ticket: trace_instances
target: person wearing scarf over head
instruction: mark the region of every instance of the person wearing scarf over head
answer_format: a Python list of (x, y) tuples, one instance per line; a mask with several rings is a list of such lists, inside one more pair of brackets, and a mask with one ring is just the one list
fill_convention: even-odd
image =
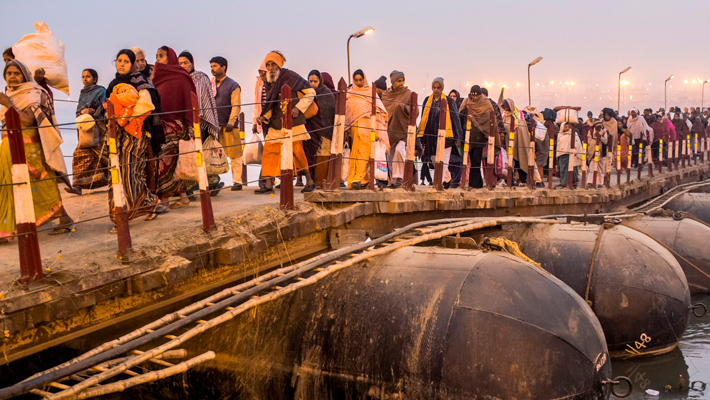
[(659, 158), (659, 152), (660, 140), (663, 140), (664, 144), (664, 153), (663, 160), (666, 160), (666, 149), (668, 146), (668, 138), (669, 136), (668, 123), (667, 119), (660, 114), (653, 114), (654, 118), (654, 122), (650, 125), (654, 133), (654, 143), (652, 147), (652, 158), (656, 163)]
[[(583, 149), (581, 141), (578, 134), (577, 134), (569, 123), (565, 122), (561, 124), (557, 137), (556, 149), (558, 160), (560, 183), (559, 187), (564, 187), (567, 183), (568, 169), (571, 155), (576, 157), (573, 172), (573, 182), (577, 182), (579, 180), (578, 169), (581, 164), (582, 160)], [(574, 136), (575, 144), (575, 148), (571, 149), (571, 144), (572, 136)]]
[[(456, 143), (456, 151), (452, 152), (448, 169), (452, 177), (450, 187), (453, 188), (458, 188), (461, 179), (463, 155), (463, 139), (465, 139), (465, 123), (466, 115), (457, 114), (460, 121), (462, 132), (462, 140)], [(463, 101), (460, 94), (457, 90), (451, 90), (447, 96), (454, 101), (457, 110), (459, 109)]]
[[(290, 110), (285, 111), (291, 113), (292, 118), (293, 156), (293, 170), (295, 175), (299, 170), (305, 173), (307, 184), (301, 192), (304, 193), (313, 191), (315, 186), (308, 169), (308, 162), (303, 147), (303, 141), (311, 138), (305, 126), (306, 120), (305, 114), (314, 102), (316, 92), (305, 79), (296, 73), (283, 67), (286, 60), (280, 52), (272, 51), (264, 58), (264, 65), (267, 70), (267, 95), (257, 122), (265, 125), (266, 135), (262, 158), (262, 177), (281, 177), (281, 141), (289, 139), (284, 136), (283, 123), (283, 117), (280, 98), (281, 89), (283, 85), (288, 85), (291, 89)], [(258, 189), (254, 192), (258, 194), (273, 191), (271, 182), (267, 178), (265, 189)]]
[[(593, 123), (593, 129), (588, 132), (587, 141), (588, 139), (587, 155), (587, 159), (590, 162), (587, 174), (587, 184), (591, 184), (593, 188), (602, 186), (603, 184), (607, 168), (607, 145), (609, 142), (610, 136), (606, 129), (604, 129), (604, 123), (598, 120)], [(599, 156), (598, 161), (594, 161), (597, 144), (599, 147)], [(594, 180), (594, 171), (597, 170), (597, 181)]]
[[(652, 143), (654, 134), (652, 129), (648, 124), (644, 116), (640, 114), (638, 108), (632, 108), (629, 112), (629, 118), (627, 122), (627, 128), (631, 131), (633, 142), (632, 167), (636, 167), (638, 164), (638, 156), (640, 145), (642, 142), (645, 150), (647, 144)], [(645, 163), (646, 151), (644, 151), (643, 158)]]
[(94, 69), (85, 69), (82, 73), (82, 81), (84, 85), (79, 98), (76, 113), (77, 121), (87, 121), (76, 126), (84, 135), (93, 134), (93, 140), (89, 143), (79, 143), (73, 154), (72, 161), (72, 186), (64, 188), (69, 193), (81, 195), (83, 189), (94, 189), (108, 185), (108, 148), (106, 144), (106, 126), (103, 120), (105, 116), (105, 110), (103, 106), (106, 100), (106, 89), (102, 86), (97, 85), (98, 75)]
[[(521, 187), (527, 183), (528, 157), (528, 152), (530, 145), (530, 135), (527, 124), (523, 117), (522, 113), (517, 109), (514, 102), (511, 98), (506, 98), (501, 106), (503, 113), (503, 120), (507, 133), (514, 129), (515, 134), (513, 151), (514, 167), (517, 170)], [(532, 178), (539, 182), (541, 180), (536, 168), (535, 171), (535, 176)], [(511, 116), (513, 117), (514, 127), (510, 128)]]
[[(482, 88), (478, 85), (473, 85), (467, 98), (462, 101), (459, 110), (460, 115), (464, 117), (462, 124), (468, 120), (471, 120), (471, 128), (469, 140), (469, 150), (470, 164), (469, 184), (470, 188), (475, 189), (483, 188), (482, 167), (483, 157), (483, 153), (486, 149), (490, 130), (490, 115), (492, 111), (495, 112), (491, 102), (483, 94)], [(494, 151), (497, 155), (500, 149), (500, 138), (496, 126), (494, 134)], [(469, 118), (469, 108), (472, 113)]]
[(405, 77), (402, 72), (395, 70), (390, 74), (392, 86), (381, 94), (382, 102), (387, 112), (388, 117), (387, 130), (389, 142), (390, 152), (388, 153), (389, 163), (391, 167), (391, 188), (397, 188), (401, 186), (404, 176), (404, 169), (406, 157), (406, 147), (407, 135), (411, 112), (415, 114), (415, 121), (419, 114), (418, 104), (411, 110), (410, 103), (412, 92), (405, 84)]
[[(219, 127), (215, 99), (213, 93), (210, 79), (206, 73), (195, 70), (194, 65), (194, 57), (189, 51), (182, 51), (178, 57), (178, 63), (191, 77), (195, 86), (199, 106), (201, 139), (203, 143), (210, 137), (215, 141), (219, 141)], [(219, 190), (225, 185), (220, 180), (219, 175), (208, 175), (208, 179), (209, 189), (213, 197), (219, 195)]]
[(535, 177), (536, 187), (543, 188), (545, 187), (543, 180), (544, 174), (544, 167), (549, 164), (549, 135), (544, 124), (545, 121), (542, 113), (538, 113), (535, 106), (526, 106), (523, 111), (524, 113), (528, 113), (533, 121), (530, 122), (536, 125), (534, 133), (535, 137), (535, 162), (536, 172)]
[(329, 73), (325, 72), (321, 72), (322, 82), (334, 95), (338, 93), (334, 85), (334, 83), (333, 79)]
[[(349, 172), (347, 182), (348, 187), (356, 190), (366, 187), (370, 179), (375, 178), (369, 176), (369, 161), (371, 150), (371, 124), (370, 119), (372, 112), (372, 91), (362, 70), (358, 69), (353, 74), (353, 85), (348, 89), (345, 118), (345, 128), (350, 131), (350, 135), (352, 139), (351, 157), (349, 165)], [(376, 109), (375, 124), (376, 140), (384, 144), (389, 152), (390, 144), (387, 132), (387, 122), (388, 115), (385, 107), (380, 98), (376, 95)]]
[(179, 154), (179, 140), (189, 140), (194, 138), (192, 105), (191, 94), (197, 92), (191, 76), (179, 65), (177, 56), (174, 50), (166, 46), (161, 46), (156, 53), (156, 62), (153, 73), (153, 82), (160, 96), (162, 111), (162, 123), (165, 136), (165, 142), (159, 154), (158, 180), (157, 193), (162, 201), (179, 194), (180, 200), (172, 204), (171, 208), (186, 207), (190, 202), (185, 191), (196, 185), (195, 181), (182, 181), (175, 176), (175, 171)]
[[(146, 220), (153, 220), (160, 214), (167, 212), (167, 206), (149, 188), (147, 174), (152, 173), (145, 160), (153, 157), (152, 148), (162, 148), (161, 139), (164, 143), (160, 118), (151, 114), (157, 112), (160, 97), (156, 89), (150, 81), (137, 70), (135, 53), (128, 49), (124, 49), (118, 52), (115, 62), (117, 73), (106, 90), (113, 105), (117, 119), (116, 138), (123, 189), (129, 220), (148, 213)], [(109, 207), (112, 221), (116, 224), (113, 191), (109, 190)], [(117, 232), (113, 227), (112, 233)]]
[[(321, 73), (317, 70), (312, 70), (309, 74), (308, 79), (311, 86), (316, 92), (316, 96), (314, 100), (317, 106), (317, 113), (306, 121), (306, 126), (312, 138), (304, 143), (304, 148), (309, 162), (311, 175), (314, 177), (314, 181), (317, 186), (324, 188), (326, 183), (332, 138), (336, 104), (335, 97), (329, 88), (324, 85)], [(312, 147), (319, 142), (318, 148)]]
[(68, 215), (63, 206), (56, 178), (58, 172), (66, 175), (67, 171), (60, 146), (63, 141), (59, 132), (54, 126), (56, 121), (49, 97), (46, 91), (36, 83), (26, 65), (16, 60), (9, 60), (3, 69), (3, 76), (6, 82), (6, 93), (0, 93), (0, 120), (3, 130), (0, 145), (0, 242), (6, 242), (16, 233), (16, 220), (12, 179), (13, 174), (9, 140), (7, 136), (6, 112), (12, 107), (19, 113), (26, 161), (28, 165), (36, 225), (39, 226), (55, 218), (60, 218), (59, 225), (49, 234), (60, 234), (70, 232), (74, 222)]
[(463, 138), (460, 119), (458, 117), (456, 102), (443, 94), (444, 86), (444, 80), (440, 77), (436, 77), (432, 83), (432, 95), (425, 97), (422, 107), (422, 115), (417, 134), (418, 139), (421, 141), (423, 150), (422, 161), (436, 163), (437, 141), (439, 128), (440, 106), (440, 101), (444, 99), (447, 103), (444, 158), (444, 173), (442, 177), (442, 182), (445, 188), (449, 187), (451, 180), (451, 174), (449, 171), (449, 164), (452, 151), (457, 153), (455, 145), (459, 145)]

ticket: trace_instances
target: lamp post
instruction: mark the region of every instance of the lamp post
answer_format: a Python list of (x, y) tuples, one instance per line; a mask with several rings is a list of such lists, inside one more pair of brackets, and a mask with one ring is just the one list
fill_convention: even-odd
[(369, 26), (349, 36), (347, 43), (347, 47), (348, 67), (348, 83), (350, 84), (351, 80), (350, 63), (350, 53), (349, 49), (350, 41), (353, 38), (358, 38), (368, 34), (374, 31), (374, 28), (373, 28)]
[(667, 82), (675, 77), (672, 75), (665, 80), (664, 85), (664, 109), (667, 113), (668, 108), (667, 107)]
[(618, 97), (617, 106), (617, 110), (621, 115), (620, 104), (620, 93), (621, 79), (621, 75), (627, 72), (632, 68), (630, 67), (628, 67), (619, 73), (618, 86)]
[(704, 98), (704, 86), (710, 79), (705, 79), (707, 80), (702, 81), (702, 86), (701, 103), (701, 113), (703, 112)]
[(530, 63), (529, 62), (528, 69), (528, 89), (529, 101), (529, 105), (531, 105), (531, 99), (530, 80), (530, 67), (536, 64), (544, 58), (541, 57), (537, 57), (537, 58)]

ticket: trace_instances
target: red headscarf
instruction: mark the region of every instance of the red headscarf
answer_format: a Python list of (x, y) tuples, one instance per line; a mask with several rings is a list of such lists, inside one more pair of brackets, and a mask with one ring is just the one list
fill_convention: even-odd
[(190, 124), (194, 123), (192, 111), (191, 93), (196, 93), (196, 89), (193, 81), (190, 75), (178, 63), (178, 58), (174, 50), (168, 47), (168, 64), (155, 63), (154, 70), (153, 82), (160, 96), (161, 112), (167, 112), (170, 114), (163, 114), (162, 118), (167, 121), (181, 120)]

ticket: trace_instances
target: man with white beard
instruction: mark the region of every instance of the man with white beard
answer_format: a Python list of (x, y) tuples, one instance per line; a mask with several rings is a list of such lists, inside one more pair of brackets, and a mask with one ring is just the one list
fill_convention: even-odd
[[(286, 60), (282, 53), (273, 50), (265, 58), (263, 63), (267, 69), (266, 80), (267, 93), (262, 106), (262, 111), (257, 122), (266, 125), (266, 132), (262, 158), (262, 174), (264, 178), (281, 176), (281, 140), (285, 139), (282, 133), (283, 116), (280, 101), (281, 86), (288, 85), (291, 89), (291, 95), (290, 110), (292, 119), (293, 153), (294, 173), (301, 172), (305, 174), (307, 183), (301, 193), (312, 192), (315, 188), (315, 184), (309, 172), (308, 162), (303, 147), (303, 141), (311, 138), (305, 126), (306, 119), (305, 114), (313, 102), (316, 92), (305, 79), (296, 73), (283, 67)], [(256, 190), (257, 194), (273, 191), (267, 178), (267, 188)]]

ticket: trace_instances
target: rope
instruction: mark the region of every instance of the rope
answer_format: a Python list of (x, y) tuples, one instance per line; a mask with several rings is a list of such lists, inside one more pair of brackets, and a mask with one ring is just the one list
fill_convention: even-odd
[(541, 266), (541, 264), (536, 262), (530, 258), (525, 255), (519, 248), (517, 243), (504, 237), (486, 237), (482, 243), (482, 246), (488, 248), (490, 251), (491, 249), (505, 251), (512, 255), (522, 259), (527, 262), (546, 272)]

